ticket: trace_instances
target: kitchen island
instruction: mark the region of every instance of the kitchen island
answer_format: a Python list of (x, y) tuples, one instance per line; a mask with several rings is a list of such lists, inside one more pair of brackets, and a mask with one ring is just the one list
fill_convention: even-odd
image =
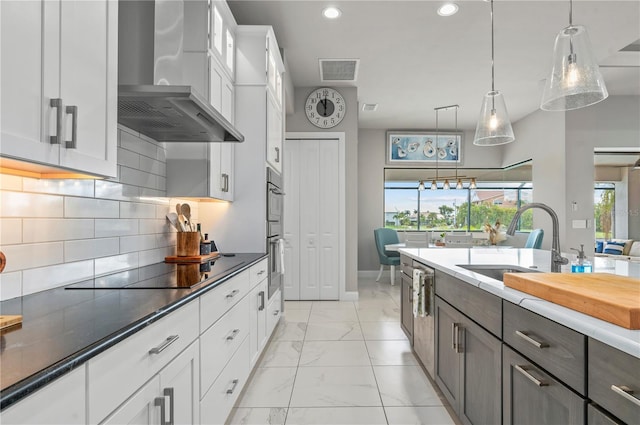
[[(425, 278), (413, 273), (413, 280), (403, 278), (401, 293), (401, 324), (419, 358), (432, 358), (436, 360), (422, 362), (449, 402), (462, 423), (516, 423), (529, 424), (584, 423), (635, 423), (640, 413), (640, 330), (630, 330), (541, 299), (505, 286), (501, 280), (503, 272), (550, 271), (550, 252), (532, 249), (438, 249), (400, 249), (402, 269), (421, 267)], [(595, 260), (594, 272), (612, 273), (637, 279), (640, 275), (640, 263)], [(423, 335), (429, 316), (431, 323), (429, 333), (434, 336), (425, 339)], [(571, 271), (568, 266), (560, 272)], [(425, 347), (424, 340), (432, 342)], [(422, 310), (427, 317), (421, 318)]]
[[(215, 289), (256, 267), (266, 265), (266, 254), (238, 254), (233, 257), (222, 257), (216, 261), (221, 270), (218, 274), (205, 276), (202, 272), (202, 280), (191, 287), (164, 289), (104, 289), (104, 282), (115, 280), (105, 276), (75, 284), (86, 289), (70, 290), (63, 287), (5, 301), (0, 304), (1, 314), (18, 314), (24, 316), (21, 327), (6, 329), (1, 338), (0, 358), (1, 406), (3, 410), (99, 355), (188, 305), (210, 293)], [(118, 273), (117, 280), (127, 279), (138, 282), (152, 280), (153, 270), (172, 266), (160, 264)], [(267, 276), (267, 269), (260, 274), (262, 278)], [(244, 294), (234, 291), (237, 299)], [(197, 315), (193, 318), (197, 328), (198, 320)]]

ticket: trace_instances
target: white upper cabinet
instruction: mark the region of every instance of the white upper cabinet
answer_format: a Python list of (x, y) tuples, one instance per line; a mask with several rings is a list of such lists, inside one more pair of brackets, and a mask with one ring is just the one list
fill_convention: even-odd
[(265, 141), (266, 157), (267, 163), (278, 172), (282, 172), (282, 143), (284, 135), (283, 94), (283, 80), (284, 66), (272, 27), (268, 26), (243, 26), (237, 27), (237, 49), (241, 53), (237, 55), (236, 86), (262, 86), (263, 93), (253, 95), (253, 102), (259, 102), (263, 104), (266, 117)]
[[(118, 2), (114, 0), (81, 1), (77, 0), (47, 1), (43, 2), (10, 0), (0, 2), (1, 38), (1, 132), (2, 142), (0, 150), (1, 157), (29, 161), (82, 173), (101, 176), (116, 176), (117, 130), (117, 26)], [(34, 171), (51, 174), (63, 174), (67, 172), (41, 168)], [(13, 162), (8, 168), (23, 168)]]

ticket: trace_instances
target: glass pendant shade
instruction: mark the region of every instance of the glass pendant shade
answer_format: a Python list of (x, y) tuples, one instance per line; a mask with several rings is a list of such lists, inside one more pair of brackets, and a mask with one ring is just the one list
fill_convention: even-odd
[(593, 56), (590, 41), (585, 27), (580, 25), (570, 25), (559, 32), (555, 41), (554, 50), (553, 69), (545, 84), (541, 105), (541, 109), (549, 111), (563, 111), (581, 108), (600, 102), (608, 97), (608, 93), (598, 65)]
[(490, 91), (485, 95), (481, 109), (473, 144), (483, 146), (490, 146), (506, 144), (514, 141), (515, 139), (512, 127), (508, 115), (503, 95), (498, 91)]
[(424, 181), (419, 181), (419, 183), (418, 190), (421, 191), (425, 190), (425, 188)]
[(461, 190), (459, 189), (463, 189), (463, 184), (461, 179), (459, 179), (457, 180), (456, 189)]
[(469, 186), (469, 189), (477, 189), (476, 179), (474, 178), (472, 178)]
[(449, 180), (447, 179), (446, 178), (443, 186), (444, 191), (445, 190), (449, 190), (450, 188)]
[(432, 180), (431, 186), (431, 190), (437, 190), (438, 188), (436, 180)]

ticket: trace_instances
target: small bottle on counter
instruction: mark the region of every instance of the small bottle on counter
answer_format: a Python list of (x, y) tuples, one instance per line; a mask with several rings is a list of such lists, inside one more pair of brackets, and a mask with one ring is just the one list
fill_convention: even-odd
[(202, 233), (201, 228), (201, 224), (199, 223), (197, 223), (197, 231), (199, 235), (200, 239), (200, 243), (202, 243), (206, 240), (205, 239)]
[(584, 253), (584, 244), (580, 244), (581, 248), (579, 250), (574, 248), (569, 248), (578, 252), (577, 259), (571, 263), (571, 273), (592, 273), (593, 269), (592, 263), (588, 261)]

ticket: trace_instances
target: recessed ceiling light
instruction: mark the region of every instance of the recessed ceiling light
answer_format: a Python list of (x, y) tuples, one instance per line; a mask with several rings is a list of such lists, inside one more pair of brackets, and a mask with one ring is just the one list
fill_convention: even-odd
[(445, 3), (439, 8), (438, 9), (437, 14), (441, 16), (450, 16), (455, 14), (458, 10), (458, 6), (454, 3)]
[(330, 19), (335, 19), (341, 16), (341, 12), (338, 8), (334, 7), (328, 7), (324, 9), (322, 13), (325, 18)]

